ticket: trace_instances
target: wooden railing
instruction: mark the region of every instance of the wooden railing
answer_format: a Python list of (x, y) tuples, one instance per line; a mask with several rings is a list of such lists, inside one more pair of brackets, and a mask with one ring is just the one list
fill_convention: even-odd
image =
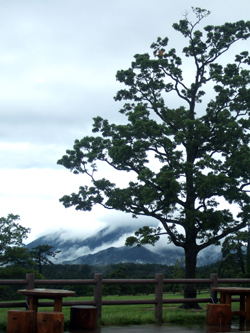
[[(217, 303), (217, 294), (212, 291), (212, 287), (216, 287), (220, 284), (250, 284), (250, 279), (218, 279), (217, 274), (211, 274), (209, 279), (164, 279), (162, 274), (156, 274), (154, 279), (103, 279), (101, 274), (95, 274), (93, 279), (68, 279), (46, 280), (35, 280), (33, 274), (26, 274), (26, 279), (20, 280), (0, 280), (0, 285), (15, 285), (26, 286), (26, 289), (34, 289), (36, 285), (94, 285), (94, 296), (92, 301), (64, 301), (62, 306), (83, 305), (92, 305), (97, 306), (98, 318), (101, 318), (102, 305), (114, 305), (137, 304), (150, 304), (155, 305), (155, 316), (159, 323), (162, 321), (162, 308), (163, 304), (172, 303)], [(153, 299), (142, 300), (138, 299), (124, 300), (102, 300), (102, 286), (106, 284), (155, 284), (155, 298)], [(163, 299), (163, 286), (167, 284), (210, 284), (210, 298), (195, 298)], [(0, 302), (0, 308), (7, 308), (28, 307), (27, 302), (23, 301), (21, 302)], [(39, 302), (39, 306), (42, 307), (53, 306), (53, 302)], [(235, 297), (234, 301), (239, 301), (239, 299)]]

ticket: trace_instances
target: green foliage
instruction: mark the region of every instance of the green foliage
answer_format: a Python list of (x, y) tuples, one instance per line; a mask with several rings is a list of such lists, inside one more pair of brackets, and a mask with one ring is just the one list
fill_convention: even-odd
[(2, 265), (12, 264), (12, 265), (24, 267), (28, 267), (34, 264), (34, 263), (30, 258), (30, 253), (28, 249), (23, 247), (13, 246), (15, 247), (7, 247), (2, 258)]
[(243, 277), (247, 273), (246, 269), (247, 261), (247, 248), (249, 237), (248, 231), (239, 231), (229, 235), (223, 242), (221, 251), (222, 253), (222, 259), (219, 264), (219, 276), (222, 277), (232, 278), (236, 276)]
[[(3, 217), (0, 218), (0, 265), (4, 265), (10, 262), (14, 262), (19, 259), (17, 259), (17, 251), (19, 251), (20, 256), (24, 258), (26, 254), (24, 250), (18, 249), (18, 247), (23, 246), (23, 240), (27, 238), (27, 235), (31, 230), (22, 226), (18, 223), (20, 219), (19, 215), (8, 214), (7, 218)], [(9, 260), (8, 256), (12, 257), (13, 261)]]
[[(45, 265), (42, 267), (43, 275), (46, 276), (46, 279), (93, 279), (94, 272), (92, 267), (86, 264), (82, 265), (68, 265), (55, 264), (51, 265)], [(62, 287), (63, 289), (75, 291), (76, 296), (82, 296), (93, 295), (94, 289), (94, 285), (87, 285), (65, 285)], [(51, 285), (51, 288), (57, 289), (59, 285)]]
[[(20, 267), (14, 266), (6, 266), (8, 267), (0, 268), (0, 279), (24, 279), (26, 274), (30, 273), (34, 274), (36, 280), (37, 279), (44, 279), (44, 276), (32, 269), (28, 269)], [(20, 287), (19, 288), (20, 290)]]
[(143, 227), (138, 229), (139, 230), (135, 232), (135, 235), (136, 237), (131, 236), (126, 239), (125, 245), (127, 246), (131, 246), (135, 244), (139, 247), (144, 244), (148, 244), (155, 245), (155, 241), (156, 243), (158, 241), (160, 237), (159, 234), (161, 229), (160, 227), (156, 228), (153, 228), (146, 226)]
[(10, 286), (7, 286), (4, 285), (0, 286), (0, 300), (3, 301), (7, 301), (13, 299), (14, 295), (14, 292)]
[[(133, 294), (133, 289), (132, 285), (122, 284), (121, 285), (117, 284), (112, 284), (114, 285), (104, 285), (103, 290), (103, 294), (106, 295), (114, 295), (129, 294)], [(119, 266), (118, 269), (107, 275), (107, 278), (110, 279), (128, 279), (128, 269), (124, 266)]]
[[(245, 51), (239, 52), (231, 63), (225, 64), (222, 57), (234, 43), (250, 38), (250, 21), (240, 21), (217, 26), (207, 25), (203, 31), (196, 30), (198, 24), (209, 15), (209, 11), (198, 8), (192, 8), (196, 18), (195, 24), (187, 17), (172, 26), (187, 40), (182, 55), (178, 55), (176, 49), (168, 47), (168, 38), (159, 38), (151, 46), (154, 55), (136, 53), (130, 69), (117, 71), (116, 79), (126, 86), (115, 95), (115, 101), (126, 101), (120, 112), (127, 118), (127, 123), (121, 125), (113, 124), (100, 117), (94, 117), (93, 136), (88, 136), (76, 141), (72, 149), (57, 162), (76, 174), (83, 173), (92, 180), (92, 186), (80, 186), (79, 192), (64, 196), (60, 200), (66, 207), (75, 206), (76, 210), (90, 211), (94, 205), (98, 204), (108, 209), (113, 209), (128, 213), (135, 217), (142, 215), (157, 219), (163, 228), (163, 232), (149, 227), (140, 228), (134, 237), (127, 240), (127, 245), (135, 244), (155, 243), (161, 234), (168, 234), (168, 240), (185, 249), (185, 277), (194, 279), (197, 255), (203, 249), (213, 244), (218, 244), (224, 237), (245, 227), (250, 215), (250, 199), (248, 193), (250, 174), (250, 132), (250, 90), (249, 53)], [(130, 181), (127, 187), (119, 188), (113, 181), (97, 177), (97, 162), (103, 162), (121, 172), (129, 172), (136, 176), (136, 180)], [(221, 206), (221, 197), (228, 205), (233, 204), (237, 207), (238, 215)], [(172, 109), (166, 103), (177, 96), (176, 108)], [(185, 58), (189, 58), (188, 65), (185, 64)]]
[[(44, 279), (44, 276), (40, 274), (36, 271), (32, 269), (29, 269), (18, 266), (8, 266), (0, 268), (0, 280), (3, 279), (25, 279), (26, 274), (30, 273), (34, 273), (35, 279)], [(0, 291), (0, 299), (4, 301), (21, 299), (23, 298), (22, 296), (17, 294), (17, 290), (26, 288), (26, 286), (14, 285), (10, 285), (12, 286), (1, 286)]]
[[(182, 257), (181, 260), (176, 260), (175, 264), (174, 264), (172, 273), (171, 278), (176, 279), (183, 279), (184, 277), (184, 261)], [(177, 285), (173, 285), (173, 291), (175, 292), (177, 290), (181, 293), (183, 292), (184, 286), (183, 284), (175, 284)]]

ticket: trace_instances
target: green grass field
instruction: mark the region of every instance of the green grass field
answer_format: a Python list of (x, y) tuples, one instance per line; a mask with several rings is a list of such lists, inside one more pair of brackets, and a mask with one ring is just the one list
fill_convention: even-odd
[[(149, 324), (156, 323), (154, 309), (154, 305), (150, 304), (141, 305), (104, 305), (102, 308), (102, 314), (101, 325), (109, 325), (113, 326), (143, 324)], [(203, 310), (186, 310), (178, 308), (179, 304), (164, 304), (163, 309), (163, 322), (167, 323), (186, 324), (192, 323), (193, 324), (204, 324), (206, 320), (206, 303), (199, 303)], [(107, 296), (103, 297), (103, 300), (109, 300), (148, 299), (154, 299), (154, 295), (120, 296)], [(6, 330), (7, 322), (7, 315), (8, 309), (0, 308), (0, 330)], [(69, 325), (70, 315), (70, 307), (63, 307), (63, 311), (65, 314), (65, 329), (67, 329)], [(93, 300), (93, 297), (68, 297), (66, 301), (73, 300), (71, 301), (80, 300)], [(183, 298), (179, 293), (175, 294), (164, 294), (163, 299), (172, 298)], [(201, 298), (206, 298), (210, 297), (209, 292), (203, 292), (196, 297)], [(53, 311), (53, 308), (43, 308), (39, 308), (40, 311)], [(239, 304), (237, 303), (233, 303), (233, 309), (239, 309)]]

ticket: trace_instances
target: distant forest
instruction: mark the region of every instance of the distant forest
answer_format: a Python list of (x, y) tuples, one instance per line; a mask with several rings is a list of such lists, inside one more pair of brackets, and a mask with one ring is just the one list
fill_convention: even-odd
[[(102, 273), (104, 278), (122, 278), (139, 279), (154, 278), (156, 273), (162, 273), (165, 278), (172, 278), (178, 266), (181, 275), (182, 270), (184, 273), (184, 265), (182, 261), (177, 261), (176, 265), (171, 265), (171, 266), (159, 264), (149, 264), (127, 263), (110, 264), (101, 266), (91, 266), (86, 264), (78, 265), (56, 265), (58, 264), (44, 266), (43, 271), (43, 275), (48, 279), (92, 279), (95, 273)], [(197, 278), (209, 278), (211, 273), (216, 273), (218, 269), (218, 262), (205, 266), (197, 267)], [(119, 268), (123, 267), (123, 275), (119, 269)]]

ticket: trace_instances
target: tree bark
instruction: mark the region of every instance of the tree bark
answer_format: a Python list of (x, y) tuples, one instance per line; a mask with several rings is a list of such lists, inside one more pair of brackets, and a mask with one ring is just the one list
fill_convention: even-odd
[[(185, 249), (185, 278), (188, 279), (195, 279), (196, 277), (196, 268), (197, 256), (198, 252), (193, 249), (192, 248), (191, 243), (190, 246)], [(196, 298), (197, 294), (196, 284), (186, 284), (184, 290), (184, 298)], [(197, 309), (201, 309), (201, 308), (197, 302), (192, 302), (194, 303), (183, 303), (180, 307), (180, 308), (189, 309), (193, 308)]]

